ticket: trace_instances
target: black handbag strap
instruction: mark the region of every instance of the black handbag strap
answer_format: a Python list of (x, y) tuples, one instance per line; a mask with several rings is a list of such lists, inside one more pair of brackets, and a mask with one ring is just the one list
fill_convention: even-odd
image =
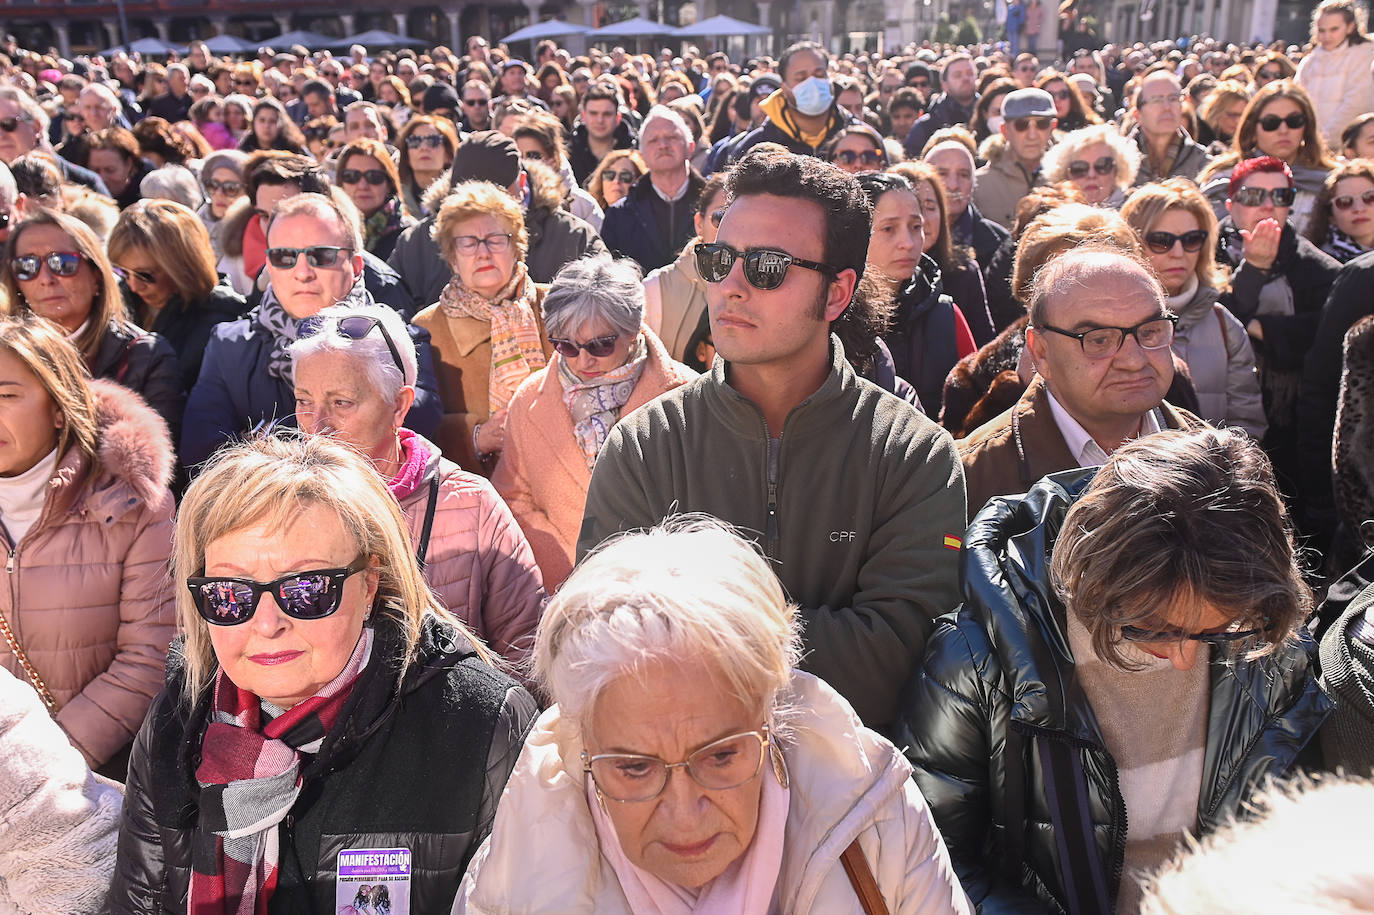
[(1107, 915), (1111, 910), (1105, 870), (1095, 842), (1089, 809), (1086, 774), (1082, 766), (1080, 749), (1067, 741), (1039, 735), (1036, 740), (1054, 831), (1068, 912), (1072, 915)]
[(437, 503), (439, 488), (437, 473), (431, 480), (429, 486), (429, 494), (419, 542), (416, 552), (417, 561), (421, 571), (425, 569), (427, 551), (432, 529)]

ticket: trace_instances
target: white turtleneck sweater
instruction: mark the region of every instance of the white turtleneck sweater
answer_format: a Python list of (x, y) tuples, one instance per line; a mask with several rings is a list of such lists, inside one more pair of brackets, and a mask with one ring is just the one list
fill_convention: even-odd
[(17, 545), (37, 521), (43, 509), (50, 481), (55, 471), (58, 458), (57, 448), (54, 448), (27, 471), (11, 477), (0, 477), (0, 519), (9, 535), (12, 545)]

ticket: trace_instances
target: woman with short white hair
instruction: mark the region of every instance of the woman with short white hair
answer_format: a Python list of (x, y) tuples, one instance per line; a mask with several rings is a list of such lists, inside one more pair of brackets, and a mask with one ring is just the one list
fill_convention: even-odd
[(1137, 146), (1121, 135), (1113, 125), (1100, 124), (1069, 132), (1045, 153), (1040, 170), (1048, 183), (1053, 184), (1069, 181), (1082, 193), (1086, 202), (1092, 205), (1119, 208), (1125, 200), (1125, 190), (1133, 185), (1141, 160), (1141, 154)]
[(533, 645), (533, 637), (546, 596), (534, 555), (514, 517), (490, 483), (443, 458), (437, 446), (401, 425), (414, 400), (417, 365), (415, 346), (400, 315), (388, 307), (339, 304), (303, 321), (298, 338), (290, 347), (297, 423), (308, 432), (330, 435), (361, 452), (384, 479), (404, 512), (413, 546), (428, 585), (438, 594), (445, 607), (508, 661), (522, 665)]
[(556, 705), (537, 721), (503, 796), (491, 837), (474, 858), (455, 903), (455, 913), (588, 911), (599, 915), (726, 912), (737, 915), (874, 912), (858, 893), (871, 890), (894, 913), (964, 913), (972, 911), (902, 755), (881, 736), (863, 727), (849, 704), (821, 680), (794, 670), (799, 658), (798, 620), (769, 564), (756, 549), (714, 520), (678, 519), (646, 533), (624, 535), (584, 560), (551, 603), (542, 621), (535, 651), (535, 673)]

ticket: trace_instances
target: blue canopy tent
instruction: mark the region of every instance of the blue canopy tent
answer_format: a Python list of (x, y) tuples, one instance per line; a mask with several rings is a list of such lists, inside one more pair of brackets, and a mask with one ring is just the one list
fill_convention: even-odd
[(773, 34), (771, 28), (750, 23), (722, 14), (703, 20), (692, 25), (677, 28), (672, 33), (675, 37), (690, 38), (706, 37), (761, 36)]
[(631, 19), (604, 26), (589, 33), (588, 37), (593, 40), (607, 38), (632, 38), (642, 36), (671, 36), (676, 31), (673, 27), (638, 16)]
[(588, 27), (566, 22), (556, 19), (552, 19), (532, 24), (500, 39), (504, 42), (535, 41), (577, 35), (585, 35), (591, 31)]
[[(256, 43), (227, 34), (222, 34), (203, 40), (207, 48), (212, 54), (243, 54), (255, 52), (258, 47)], [(189, 53), (189, 45), (180, 49), (180, 53)]]
[(102, 51), (102, 56), (110, 56), (121, 51), (125, 51), (146, 56), (165, 56), (173, 52), (178, 52), (182, 50), (178, 46), (155, 37), (136, 39), (126, 47), (118, 46)]
[(292, 30), (257, 43), (257, 47), (267, 46), (282, 52), (294, 45), (301, 45), (311, 50), (331, 48), (337, 43), (337, 39), (307, 30)]
[(374, 29), (335, 41), (328, 46), (332, 50), (346, 50), (355, 44), (368, 48), (390, 48), (399, 47), (416, 48), (429, 47), (429, 42), (383, 30)]

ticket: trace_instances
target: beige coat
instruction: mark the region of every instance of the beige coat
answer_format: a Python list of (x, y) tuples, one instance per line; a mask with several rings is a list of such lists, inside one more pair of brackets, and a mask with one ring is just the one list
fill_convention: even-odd
[(695, 248), (700, 239), (693, 239), (673, 263), (652, 271), (643, 281), (645, 296), (645, 323), (662, 340), (672, 359), (682, 362), (687, 356), (686, 349), (707, 307), (705, 282), (697, 271), (695, 260)]
[(973, 195), (974, 203), (983, 216), (1010, 230), (1014, 227), (1017, 204), (1034, 189), (1045, 182), (1038, 172), (1032, 177), (1017, 160), (1003, 137), (995, 135), (985, 142), (980, 152), (988, 163), (977, 170)]
[[(774, 898), (787, 915), (860, 915), (863, 908), (838, 858), (856, 838), (893, 915), (965, 915), (973, 910), (953, 871), (947, 851), (902, 754), (881, 736), (863, 727), (850, 706), (823, 681), (797, 671), (785, 703), (795, 708), (794, 735), (782, 745), (791, 787), (782, 861)], [(632, 914), (612, 867), (600, 851), (586, 796), (579, 747), (562, 741), (558, 706), (547, 710), (531, 731), (498, 808), (491, 835), (473, 857), (452, 912), (473, 915), (560, 913)], [(762, 777), (774, 777), (766, 765)], [(529, 824), (538, 824), (535, 839)]]
[[(19, 643), (59, 704), (58, 722), (92, 765), (101, 765), (132, 741), (155, 694), (162, 688), (166, 653), (174, 632), (174, 586), (167, 569), (172, 533), (173, 498), (167, 486), (174, 465), (167, 425), (136, 394), (110, 382), (94, 381), (99, 423), (99, 466), (94, 468), (82, 453), (72, 448), (59, 460), (41, 516), (8, 556), (0, 609), (12, 625)], [(7, 645), (0, 641), (0, 663), (22, 680), (24, 672)]]
[[(530, 377), (521, 386), (511, 404), (507, 420), (505, 450), (491, 479), (530, 541), (547, 589), (554, 592), (572, 570), (590, 476), (585, 457), (577, 444), (571, 415), (565, 403), (555, 364)], [(649, 330), (644, 331), (649, 350), (646, 365), (621, 414), (622, 418), (638, 407), (697, 376), (693, 370), (671, 359), (660, 339)]]
[[(476, 458), (472, 440), (474, 427), (490, 419), (489, 386), (491, 363), (491, 335), (489, 322), (471, 318), (449, 318), (436, 302), (416, 315), (412, 322), (429, 330), (438, 391), (445, 412), (434, 440), (446, 458), (468, 471), (485, 475), (489, 472)], [(536, 284), (536, 300), (532, 303), (546, 357), (553, 355), (543, 323), (542, 303), (549, 287), (543, 284)]]

